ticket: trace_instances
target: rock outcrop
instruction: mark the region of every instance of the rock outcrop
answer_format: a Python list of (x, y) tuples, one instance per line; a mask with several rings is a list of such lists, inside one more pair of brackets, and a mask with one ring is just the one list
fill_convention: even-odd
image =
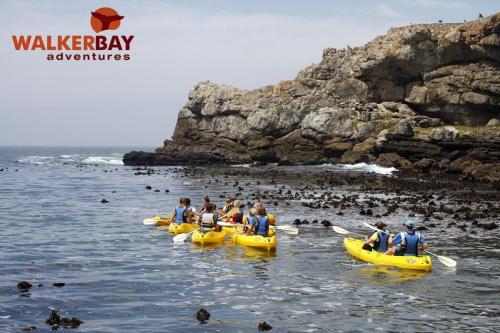
[(190, 91), (187, 103), (180, 111), (173, 137), (154, 153), (131, 152), (123, 157), (126, 165), (154, 165), (265, 162), (295, 163), (382, 162), (386, 165), (409, 168), (416, 163), (416, 169), (427, 172), (435, 170), (457, 172), (475, 179), (499, 180), (500, 134), (500, 13), (474, 21), (454, 24), (420, 24), (391, 29), (387, 35), (378, 37), (364, 46), (339, 50), (331, 48), (323, 50), (323, 60), (302, 70), (295, 79), (249, 91), (206, 81), (198, 84)]

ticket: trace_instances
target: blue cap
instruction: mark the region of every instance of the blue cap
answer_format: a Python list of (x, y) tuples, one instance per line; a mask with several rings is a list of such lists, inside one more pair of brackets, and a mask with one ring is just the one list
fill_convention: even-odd
[(415, 222), (411, 220), (406, 220), (404, 223), (405, 226), (409, 228), (413, 228), (415, 226)]

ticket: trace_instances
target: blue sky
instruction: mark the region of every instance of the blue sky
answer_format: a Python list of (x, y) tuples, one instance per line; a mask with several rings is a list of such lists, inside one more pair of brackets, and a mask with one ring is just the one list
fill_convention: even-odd
[[(205, 80), (251, 89), (286, 79), (293, 79), (299, 70), (313, 63), (320, 62), (323, 48), (360, 45), (387, 31), (390, 27), (405, 25), (411, 22), (458, 22), (475, 19), (479, 13), (490, 15), (500, 10), (500, 0), (477, 1), (447, 0), (325, 1), (287, 1), (257, 0), (247, 1), (207, 0), (162, 1), (156, 0), (128, 1), (15, 1), (8, 0), (0, 2), (0, 64), (2, 71), (0, 78), (0, 145), (131, 145), (160, 146), (173, 132), (178, 111), (186, 101), (189, 90), (197, 82)], [(130, 62), (82, 63), (48, 63), (42, 53), (20, 53), (13, 50), (11, 38), (12, 34), (91, 34), (89, 23), (90, 11), (107, 5), (118, 10), (125, 17), (119, 30), (114, 33), (135, 35)]]

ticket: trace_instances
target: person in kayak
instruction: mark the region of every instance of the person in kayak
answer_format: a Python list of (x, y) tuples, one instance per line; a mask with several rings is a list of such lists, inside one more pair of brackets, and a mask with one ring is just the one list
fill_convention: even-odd
[(179, 205), (175, 207), (174, 212), (172, 216), (172, 220), (173, 222), (178, 224), (182, 223), (186, 223), (190, 217), (191, 216), (187, 209), (186, 204), (186, 200), (182, 196), (179, 200)]
[(255, 202), (254, 205), (254, 209), (255, 207), (258, 211), (260, 208), (264, 209), (264, 212), (266, 216), (267, 216), (269, 220), (269, 224), (271, 225), (275, 225), (275, 216), (272, 214), (267, 212), (262, 203), (260, 202)]
[(428, 244), (420, 233), (416, 233), (415, 226), (415, 222), (411, 220), (407, 220), (404, 224), (406, 230), (396, 235), (393, 240), (393, 247), (388, 250), (385, 254), (393, 255), (406, 256), (418, 256), (419, 249), (424, 251), (428, 248)]
[(223, 215), (224, 214), (231, 210), (233, 207), (233, 203), (234, 199), (232, 198), (228, 197), (226, 198), (225, 199), (225, 204), (222, 210)]
[(243, 223), (244, 212), (243, 211), (241, 208), (241, 205), (239, 200), (235, 200), (233, 203), (233, 207), (235, 208), (239, 208), (239, 212), (230, 216), (229, 221), (229, 222), (237, 224), (239, 224)]
[(266, 213), (264, 206), (260, 206), (256, 211), (256, 215), (253, 217), (251, 223), (249, 219), (249, 226), (247, 231), (247, 235), (260, 235), (266, 237), (270, 236), (269, 235), (268, 233), (269, 229), (269, 218)]
[(385, 230), (386, 224), (382, 222), (377, 222), (375, 225), (379, 230), (373, 233), (371, 237), (369, 238), (365, 236), (365, 243), (362, 248), (369, 251), (376, 250), (374, 251), (385, 253), (392, 245), (392, 237)]
[(202, 214), (199, 218), (200, 231), (203, 232), (215, 231), (219, 231), (222, 229), (221, 228), (217, 223), (219, 219), (219, 214), (214, 210), (216, 210), (216, 206), (212, 203), (208, 203), (206, 207), (206, 212)]
[(199, 214), (202, 214), (206, 212), (206, 208), (207, 206), (210, 202), (210, 200), (208, 196), (205, 196), (203, 199), (203, 207), (200, 211)]

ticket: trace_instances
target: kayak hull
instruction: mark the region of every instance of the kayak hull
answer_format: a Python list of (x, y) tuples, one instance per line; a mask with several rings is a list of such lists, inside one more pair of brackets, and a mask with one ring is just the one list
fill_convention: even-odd
[(221, 243), (224, 241), (226, 233), (223, 231), (218, 232), (216, 231), (211, 231), (204, 233), (200, 231), (195, 231), (192, 236), (192, 243), (202, 245), (212, 245)]
[(170, 233), (177, 235), (177, 234), (188, 233), (194, 230), (199, 227), (195, 224), (188, 223), (184, 223), (178, 224), (172, 223), (169, 225), (169, 229), (168, 229)]
[(277, 243), (276, 236), (269, 237), (265, 237), (258, 235), (233, 234), (233, 240), (236, 244), (264, 250), (271, 251), (276, 250)]
[(375, 251), (369, 251), (362, 249), (363, 244), (364, 242), (360, 240), (348, 237), (344, 239), (344, 245), (348, 253), (353, 256), (364, 261), (378, 265), (391, 266), (406, 269), (424, 271), (430, 271), (432, 268), (432, 259), (428, 256), (394, 256), (388, 255)]

